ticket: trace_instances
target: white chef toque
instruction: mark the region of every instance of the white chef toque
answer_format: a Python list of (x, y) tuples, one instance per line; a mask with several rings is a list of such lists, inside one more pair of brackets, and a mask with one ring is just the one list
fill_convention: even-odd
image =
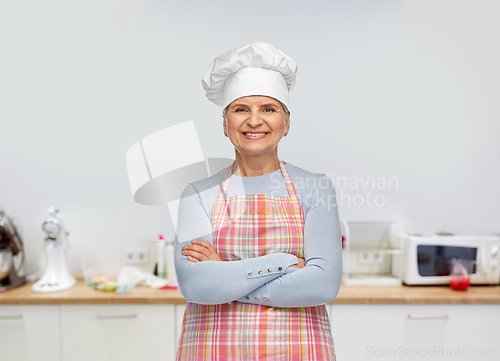
[(236, 99), (246, 96), (255, 95), (269, 96), (282, 102), (289, 110), (289, 92), (294, 88), (297, 69), (295, 62), (288, 56), (268, 43), (257, 42), (252, 44), (244, 45), (223, 54), (214, 59), (204, 76), (202, 82), (207, 98), (216, 104), (224, 108)]

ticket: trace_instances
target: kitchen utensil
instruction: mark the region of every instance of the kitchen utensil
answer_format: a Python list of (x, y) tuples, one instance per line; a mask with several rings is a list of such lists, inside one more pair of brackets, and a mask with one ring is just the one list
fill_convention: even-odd
[(460, 259), (452, 258), (450, 261), (450, 288), (457, 290), (466, 290), (470, 285), (470, 277), (475, 261), (466, 259)]
[(88, 268), (83, 271), (84, 277), (87, 285), (92, 287), (96, 290), (101, 291), (112, 292), (116, 291), (118, 285), (117, 281), (119, 272), (119, 267), (107, 266), (105, 267), (92, 267)]
[(69, 273), (66, 262), (66, 254), (69, 249), (69, 243), (67, 237), (69, 234), (66, 230), (62, 216), (57, 209), (51, 206), (47, 211), (47, 215), (42, 227), (48, 236), (45, 240), (45, 251), (47, 259), (45, 270), (40, 280), (31, 287), (32, 291), (37, 292), (53, 292), (62, 291), (73, 287), (76, 282), (75, 278)]
[(12, 259), (12, 251), (8, 249), (3, 249), (5, 250), (0, 250), (0, 281), (2, 281), (6, 278), (7, 278), (9, 274), (11, 269)]
[(105, 266), (107, 267), (92, 267), (86, 268), (83, 272), (84, 278), (87, 285), (93, 287), (98, 283), (102, 283), (102, 281), (117, 281), (119, 272), (121, 267)]
[(399, 286), (402, 284), (401, 279), (391, 275), (392, 268), (399, 267), (400, 255), (402, 253), (401, 246), (401, 237), (403, 233), (401, 225), (396, 221), (367, 222), (342, 220), (341, 224), (342, 232), (344, 239), (343, 256), (344, 274), (343, 281), (344, 285), (371, 286)]
[[(25, 257), (23, 245), (21, 238), (12, 220), (6, 215), (4, 211), (0, 211), (0, 293), (23, 285), (26, 281), (25, 277), (19, 275), (23, 267), (24, 267)], [(20, 262), (17, 268), (15, 267), (14, 260), (14, 256), (20, 256), (21, 258)]]

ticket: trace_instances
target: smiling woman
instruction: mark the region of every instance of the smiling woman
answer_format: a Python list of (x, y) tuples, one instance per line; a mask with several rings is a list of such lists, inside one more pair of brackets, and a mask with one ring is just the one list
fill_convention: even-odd
[[(202, 81), (208, 98), (223, 108), (223, 130), (235, 149), (235, 160), (230, 168), (223, 169), (212, 177), (189, 184), (183, 192), (179, 207), (175, 249), (175, 265), (180, 291), (187, 300), (177, 355), (177, 360), (335, 360), (335, 350), (325, 303), (333, 301), (339, 290), (342, 274), (342, 262), (340, 225), (333, 184), (325, 175), (308, 172), (278, 158), (278, 144), (290, 130), (290, 118), (288, 92), (293, 88), (297, 69), (294, 61), (281, 51), (266, 43), (254, 43), (229, 51), (214, 60)], [(295, 186), (312, 177), (316, 182), (307, 182), (305, 187)], [(333, 204), (325, 204), (321, 199), (333, 200)]]

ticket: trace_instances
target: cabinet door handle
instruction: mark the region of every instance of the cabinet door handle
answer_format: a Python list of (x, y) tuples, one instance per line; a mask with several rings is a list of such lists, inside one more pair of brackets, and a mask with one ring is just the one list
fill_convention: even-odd
[(411, 319), (447, 319), (449, 318), (448, 314), (408, 314), (408, 318)]
[(0, 319), (17, 319), (22, 318), (22, 315), (20, 314), (18, 315), (0, 315)]
[(137, 314), (135, 313), (133, 314), (98, 314), (97, 313), (96, 318), (101, 319), (120, 319), (133, 318), (137, 317)]

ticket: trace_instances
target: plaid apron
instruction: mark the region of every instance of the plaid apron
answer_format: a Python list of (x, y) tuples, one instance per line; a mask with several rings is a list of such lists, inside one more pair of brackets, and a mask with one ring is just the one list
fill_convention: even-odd
[[(282, 360), (293, 361), (298, 360), (323, 361), (336, 360), (328, 315), (325, 305), (295, 308), (280, 308), (234, 301), (226, 304), (206, 305), (188, 302), (183, 321), (177, 356), (177, 360), (201, 360), (205, 361), (226, 360)], [(281, 197), (258, 194), (238, 195), (225, 199), (235, 161), (229, 169), (223, 181), (212, 212), (212, 222), (214, 246), (222, 261), (233, 261), (257, 257), (273, 253), (289, 253), (303, 258), (303, 237), (304, 217), (302, 208), (293, 183), (283, 162), (279, 160), (280, 168), (290, 197)]]

